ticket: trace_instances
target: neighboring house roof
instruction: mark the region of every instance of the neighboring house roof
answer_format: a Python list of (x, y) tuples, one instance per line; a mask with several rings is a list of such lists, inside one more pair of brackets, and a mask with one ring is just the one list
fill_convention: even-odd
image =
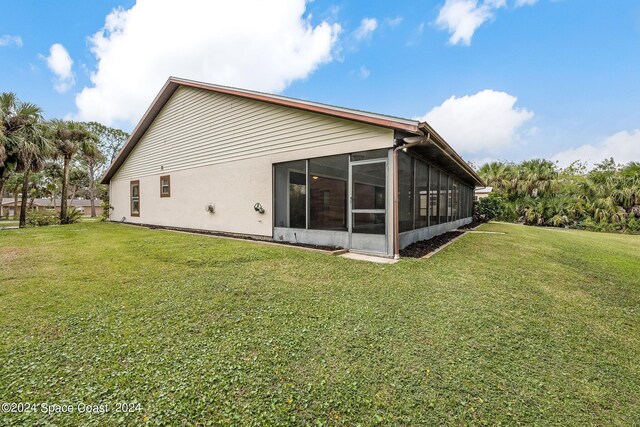
[(494, 187), (488, 186), (486, 187), (476, 187), (475, 189), (475, 193), (488, 193), (492, 192), (493, 188)]
[(178, 78), (170, 77), (145, 113), (116, 158), (110, 166), (101, 182), (106, 185), (124, 162), (129, 154), (151, 125), (166, 103), (180, 86), (192, 87), (241, 97), (269, 103), (313, 112), (388, 128), (416, 135), (424, 135), (428, 134), (434, 136), (431, 140), (439, 149), (445, 153), (479, 184), (484, 185), (483, 181), (477, 174), (455, 151), (452, 147), (425, 122), (341, 107), (265, 93)]
[[(68, 206), (77, 207), (91, 207), (91, 201), (87, 199), (68, 199)], [(54, 205), (52, 199), (44, 198), (35, 198), (33, 202), (33, 206), (46, 207), (53, 207)], [(4, 206), (13, 206), (15, 202), (14, 198), (2, 198), (1, 204)], [(95, 199), (95, 206), (100, 206), (103, 201), (99, 199)], [(55, 206), (59, 207), (61, 203), (61, 199), (57, 198), (55, 202)], [(18, 203), (21, 203), (21, 198), (18, 198)], [(29, 204), (31, 199), (28, 199)]]

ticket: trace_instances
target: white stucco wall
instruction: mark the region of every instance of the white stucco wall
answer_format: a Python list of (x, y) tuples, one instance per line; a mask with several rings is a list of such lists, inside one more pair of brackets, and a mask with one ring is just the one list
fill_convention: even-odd
[[(115, 207), (110, 219), (118, 222), (124, 217), (127, 222), (210, 230), (267, 236), (272, 234), (272, 217), (271, 164), (269, 156), (213, 165), (140, 177), (140, 217), (130, 216), (130, 180), (111, 181), (111, 204)], [(171, 187), (171, 197), (160, 198), (160, 175), (170, 175)], [(257, 201), (267, 210), (261, 215), (252, 208)], [(210, 203), (215, 204), (215, 213), (211, 214), (204, 209)]]
[[(114, 176), (110, 184), (110, 203), (114, 208), (110, 220), (138, 223), (268, 236), (272, 235), (273, 200), (272, 189), (272, 163), (391, 147), (394, 143), (392, 130), (299, 110), (202, 90), (182, 87), (177, 90)], [(140, 217), (132, 217), (130, 213), (130, 184), (132, 180), (140, 180)], [(171, 198), (160, 198), (160, 179), (161, 175), (171, 175)], [(253, 207), (257, 201), (266, 209), (264, 214), (256, 213)], [(216, 211), (213, 215), (205, 211), (205, 205), (215, 203)]]

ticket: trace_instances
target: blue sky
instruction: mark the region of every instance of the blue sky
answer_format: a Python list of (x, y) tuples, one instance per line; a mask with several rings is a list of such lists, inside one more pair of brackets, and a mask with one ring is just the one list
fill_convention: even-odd
[(640, 161), (640, 3), (636, 0), (462, 0), (373, 2), (316, 0), (306, 4), (301, 0), (267, 8), (258, 0), (240, 0), (231, 4), (192, 0), (172, 1), (68, 1), (52, 2), (33, 1), (3, 2), (0, 18), (0, 91), (15, 91), (20, 98), (39, 104), (49, 118), (95, 119), (130, 131), (169, 74), (405, 117), (426, 118), (466, 159), (479, 163), (493, 159), (521, 160), (532, 157), (552, 158), (563, 164), (579, 159), (593, 163), (611, 155), (619, 162)]

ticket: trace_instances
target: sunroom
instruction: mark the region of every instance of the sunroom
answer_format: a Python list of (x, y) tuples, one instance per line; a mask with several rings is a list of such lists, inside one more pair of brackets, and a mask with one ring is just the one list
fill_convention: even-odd
[(295, 243), (340, 247), (352, 251), (391, 257), (398, 256), (400, 250), (414, 242), (430, 238), (471, 222), (474, 179), (463, 166), (431, 144), (408, 144), (397, 138), (395, 148), (382, 149), (278, 163), (273, 165), (274, 198), (273, 239)]

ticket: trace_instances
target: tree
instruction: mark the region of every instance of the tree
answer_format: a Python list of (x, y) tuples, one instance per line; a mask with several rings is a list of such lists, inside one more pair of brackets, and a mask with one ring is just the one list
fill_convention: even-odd
[(67, 191), (69, 200), (72, 200), (79, 196), (82, 197), (86, 197), (88, 192), (89, 182), (89, 176), (87, 170), (83, 168), (77, 167), (71, 167), (69, 174), (69, 178), (67, 186), (68, 190)]
[(16, 118), (16, 111), (19, 106), (19, 102), (14, 93), (4, 93), (0, 94), (0, 199), (3, 194), (5, 183), (11, 171), (15, 169), (16, 163), (15, 151), (16, 141), (19, 137), (20, 126)]
[(14, 200), (14, 213), (13, 220), (17, 219), (18, 211), (17, 207), (18, 203), (18, 196), (20, 192), (23, 177), (21, 173), (11, 172), (5, 182), (5, 188), (7, 192), (13, 196)]
[[(89, 178), (89, 195), (91, 202), (91, 217), (96, 217), (95, 205), (96, 193), (99, 189), (96, 189), (95, 181), (104, 174), (108, 165), (112, 163), (115, 158), (128, 138), (129, 134), (121, 130), (108, 127), (96, 122), (89, 122), (84, 125), (98, 138), (98, 151), (83, 156), (83, 160), (87, 167)], [(101, 187), (99, 192), (105, 192)]]
[[(100, 166), (104, 169), (111, 164), (120, 151), (122, 147), (129, 137), (129, 134), (119, 129), (111, 128), (96, 122), (88, 122), (84, 124), (98, 139), (98, 147), (104, 157), (104, 162)], [(105, 170), (96, 170), (96, 176), (100, 176)]]
[(88, 190), (91, 208), (91, 217), (94, 218), (96, 217), (95, 203), (96, 195), (95, 182), (96, 178), (96, 174), (99, 169), (105, 162), (105, 157), (96, 145), (95, 149), (87, 151), (83, 151), (82, 156), (82, 162), (86, 167), (88, 178)]
[(534, 198), (538, 196), (538, 194), (555, 188), (558, 175), (557, 167), (553, 162), (542, 159), (533, 159), (521, 163), (518, 168), (517, 189), (520, 192), (529, 195)]
[(58, 162), (50, 161), (45, 166), (43, 171), (46, 181), (46, 190), (47, 196), (51, 198), (54, 210), (55, 208), (59, 185), (61, 181), (63, 173), (62, 168)]
[(578, 160), (560, 171), (555, 164), (547, 160), (535, 159), (516, 164), (500, 162), (493, 162), (482, 166), (479, 172), (488, 183), (493, 184), (495, 193), (501, 201), (498, 217), (503, 220), (518, 221), (531, 225), (577, 227), (595, 230), (633, 232), (640, 232), (640, 163), (632, 162), (626, 165), (618, 164), (610, 157), (588, 171), (586, 165)]
[(28, 126), (25, 130), (26, 137), (20, 141), (17, 147), (18, 159), (18, 170), (23, 172), (21, 207), (19, 224), (20, 228), (26, 227), (26, 219), (27, 201), (29, 193), (30, 173), (40, 171), (44, 166), (46, 158), (51, 154), (53, 148), (46, 136), (46, 126), (40, 122), (36, 122), (32, 126)]
[(514, 182), (515, 175), (514, 171), (515, 165), (506, 162), (494, 161), (483, 165), (478, 171), (479, 174), (488, 186), (494, 187), (497, 191), (507, 192), (512, 189)]
[(53, 122), (52, 132), (52, 136), (56, 149), (56, 156), (63, 157), (63, 171), (61, 201), (60, 220), (61, 224), (68, 224), (67, 197), (70, 167), (71, 160), (79, 153), (87, 153), (97, 149), (97, 139), (94, 134), (87, 129), (82, 123), (57, 120)]
[(3, 93), (0, 97), (0, 106), (2, 123), (3, 159), (2, 172), (3, 184), (8, 162), (15, 164), (16, 170), (23, 172), (21, 209), (19, 226), (23, 228), (26, 224), (26, 213), (30, 173), (39, 170), (43, 167), (45, 158), (50, 154), (52, 148), (46, 134), (47, 127), (42, 121), (41, 109), (34, 104), (20, 101), (13, 93)]

